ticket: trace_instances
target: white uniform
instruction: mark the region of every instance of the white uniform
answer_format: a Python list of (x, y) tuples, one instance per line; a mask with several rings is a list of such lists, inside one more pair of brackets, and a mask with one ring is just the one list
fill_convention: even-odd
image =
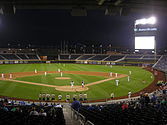
[(129, 90), (128, 94), (128, 98), (131, 98), (131, 92)]
[(4, 78), (4, 74), (2, 72), (1, 77)]
[(12, 74), (10, 74), (10, 79), (12, 79)]
[(119, 76), (117, 75), (119, 74), (115, 73), (115, 77)]
[(74, 81), (71, 81), (71, 87), (72, 89), (74, 85)]
[(68, 93), (66, 96), (66, 100), (69, 101), (70, 99), (70, 95)]
[(84, 86), (84, 81), (82, 81), (82, 89)]
[(128, 83), (130, 81), (130, 77), (128, 75)]
[(116, 86), (118, 86), (119, 80), (116, 80)]
[(110, 72), (110, 76), (112, 77), (112, 72)]
[(111, 93), (111, 98), (114, 98), (114, 93)]
[(129, 72), (130, 76), (132, 72), (130, 70)]
[(62, 95), (58, 95), (58, 99), (61, 100), (62, 99)]
[(37, 73), (37, 70), (35, 68), (35, 73)]
[(47, 74), (47, 72), (45, 72), (45, 77)]
[(87, 94), (86, 93), (82, 96), (84, 96), (84, 100), (87, 100)]

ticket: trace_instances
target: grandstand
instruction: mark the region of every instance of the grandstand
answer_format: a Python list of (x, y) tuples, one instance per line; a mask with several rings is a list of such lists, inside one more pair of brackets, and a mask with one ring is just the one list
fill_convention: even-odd
[(94, 56), (91, 58), (87, 60), (94, 60), (99, 61), (103, 60), (109, 56), (110, 55), (98, 55)]
[(84, 54), (86, 55), (83, 55), (76, 60), (88, 60), (94, 57), (96, 55), (90, 55)]
[(161, 57), (159, 61), (156, 61), (158, 62), (154, 64), (153, 68), (157, 69), (164, 72), (167, 72), (167, 56), (165, 55)]

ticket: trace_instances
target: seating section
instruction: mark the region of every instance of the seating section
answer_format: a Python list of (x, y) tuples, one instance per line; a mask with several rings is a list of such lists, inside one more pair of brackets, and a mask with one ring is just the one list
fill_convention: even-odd
[(124, 55), (112, 55), (110, 56), (103, 61), (115, 61), (124, 57)]
[(7, 60), (19, 60), (19, 59), (16, 55), (12, 54), (1, 54), (1, 56), (2, 56)]
[(97, 55), (92, 58), (88, 60), (95, 60), (99, 61), (104, 59), (110, 55)]
[(128, 55), (127, 54), (126, 59), (139, 59), (144, 55)]
[(48, 55), (47, 58), (47, 60), (58, 60), (58, 55)]
[(17, 54), (17, 56), (18, 56), (23, 60), (27, 60), (28, 59), (26, 55), (24, 54)]
[(92, 57), (96, 55), (83, 55), (79, 58), (77, 59), (80, 60), (87, 60)]
[(69, 55), (69, 59), (74, 60), (75, 60), (81, 56), (82, 55)]
[(0, 54), (0, 60), (4, 60), (4, 59)]
[(69, 55), (58, 55), (60, 56), (60, 60), (69, 60)]
[(151, 54), (153, 55), (136, 55), (132, 54), (134, 55), (127, 55), (123, 61), (130, 62), (147, 62), (156, 63), (153, 61), (157, 61), (161, 56), (162, 55), (156, 55), (156, 57), (155, 59), (155, 55)]
[(157, 56), (151, 55), (145, 55), (145, 57), (144, 55), (142, 59), (145, 60), (157, 60), (162, 56), (158, 55)]
[(0, 60), (25, 60), (29, 59), (30, 60), (39, 60), (38, 56), (34, 54), (0, 54)]
[(164, 55), (153, 67), (154, 69), (158, 69), (159, 70), (167, 73), (167, 55)]
[(48, 107), (50, 106), (2, 106), (1, 104), (0, 109), (0, 124), (3, 125), (14, 125), (18, 124), (25, 125), (65, 125), (65, 121), (63, 113), (62, 108), (56, 108), (52, 106)]
[(28, 59), (37, 59), (38, 61), (38, 59), (37, 55), (33, 55), (27, 54)]
[(155, 94), (156, 92), (149, 97), (148, 94), (141, 95), (141, 97), (135, 100), (120, 102), (114, 103), (112, 104), (88, 105), (80, 107), (79, 112), (80, 113), (85, 117), (86, 121), (90, 121), (95, 125), (118, 125), (116, 124), (125, 125), (135, 125), (133, 124), (140, 125), (154, 125), (158, 124), (165, 125), (167, 124), (167, 118), (166, 120), (167, 114), (167, 96), (166, 94), (167, 90), (160, 91), (161, 94), (161, 92), (164, 93), (159, 95), (161, 96), (158, 96)]

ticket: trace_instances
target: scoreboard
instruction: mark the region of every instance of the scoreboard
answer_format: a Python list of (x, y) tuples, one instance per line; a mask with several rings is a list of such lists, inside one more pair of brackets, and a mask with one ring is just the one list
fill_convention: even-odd
[(155, 24), (156, 20), (155, 17), (151, 17), (149, 18), (145, 19), (147, 18), (136, 20), (135, 23), (134, 31), (135, 33), (135, 50), (154, 50), (156, 46), (156, 34), (157, 28)]

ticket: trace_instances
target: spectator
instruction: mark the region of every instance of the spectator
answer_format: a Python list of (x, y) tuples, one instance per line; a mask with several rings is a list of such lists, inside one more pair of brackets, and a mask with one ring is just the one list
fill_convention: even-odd
[(62, 108), (62, 106), (59, 102), (55, 107), (60, 108)]
[(121, 107), (122, 107), (122, 110), (124, 110), (128, 108), (128, 103), (126, 103), (124, 102)]
[(35, 109), (35, 107), (33, 107), (29, 115), (32, 116), (38, 116), (39, 114)]
[(73, 98), (73, 101), (71, 106), (74, 110), (79, 111), (80, 106), (81, 108), (81, 103), (78, 101), (76, 100), (78, 99)]
[(47, 113), (43, 111), (45, 110), (43, 109), (41, 109), (39, 113), (39, 116), (47, 116)]
[(88, 110), (94, 110), (94, 108), (90, 103), (89, 106), (87, 109)]

